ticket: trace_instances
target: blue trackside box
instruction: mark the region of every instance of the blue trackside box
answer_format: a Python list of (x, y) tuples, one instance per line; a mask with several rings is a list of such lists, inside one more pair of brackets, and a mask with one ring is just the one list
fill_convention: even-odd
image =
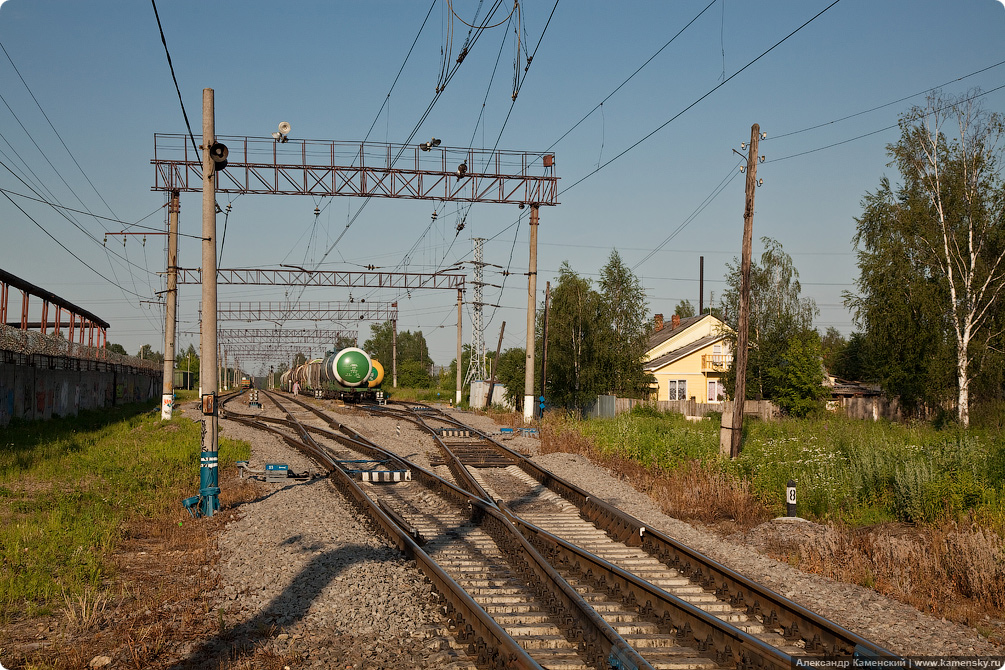
[(288, 477), (289, 468), (287, 464), (283, 463), (267, 463), (265, 467), (266, 473), (266, 483), (282, 483), (286, 481)]

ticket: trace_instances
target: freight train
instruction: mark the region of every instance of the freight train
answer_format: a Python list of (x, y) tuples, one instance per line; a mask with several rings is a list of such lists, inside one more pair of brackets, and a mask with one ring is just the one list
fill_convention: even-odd
[(312, 396), (316, 398), (335, 398), (346, 402), (379, 401), (384, 397), (381, 388), (384, 372), (381, 363), (361, 349), (354, 347), (349, 347), (328, 355), (324, 358), (311, 360), (282, 374), (280, 384), (284, 391), (293, 392), (295, 383), (298, 393)]

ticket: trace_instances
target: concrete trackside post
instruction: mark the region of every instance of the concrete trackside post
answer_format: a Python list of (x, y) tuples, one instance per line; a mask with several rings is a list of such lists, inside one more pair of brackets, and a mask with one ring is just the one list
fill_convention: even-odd
[[(202, 264), (202, 316), (201, 333), (203, 360), (199, 369), (213, 371), (218, 370), (217, 319), (217, 248), (216, 231), (215, 166), (211, 153), (211, 148), (215, 142), (215, 114), (213, 89), (207, 88), (203, 91), (203, 227)], [(205, 516), (211, 516), (219, 509), (218, 448), (218, 380), (215, 374), (204, 375), (202, 387), (202, 409), (203, 415), (200, 466), (199, 512)]]

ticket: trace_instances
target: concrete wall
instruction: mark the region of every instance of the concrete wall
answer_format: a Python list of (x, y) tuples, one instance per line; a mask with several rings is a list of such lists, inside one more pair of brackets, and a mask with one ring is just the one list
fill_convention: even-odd
[(81, 410), (94, 409), (127, 403), (160, 399), (162, 371), (102, 361), (36, 354), (24, 354), (0, 349), (0, 426), (6, 425), (13, 419), (32, 420), (74, 415)]
[[(486, 404), (489, 382), (483, 381), (472, 381), (470, 385), (470, 390), (469, 403), (470, 407), (477, 409), (482, 409), (486, 408)], [(500, 406), (510, 410), (514, 409), (513, 405), (506, 396), (507, 388), (497, 381), (493, 387), (492, 395), (493, 396), (491, 404)]]

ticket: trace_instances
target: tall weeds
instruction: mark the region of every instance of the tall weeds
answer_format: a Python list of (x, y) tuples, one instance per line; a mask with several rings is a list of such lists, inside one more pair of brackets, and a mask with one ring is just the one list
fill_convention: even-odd
[(549, 414), (542, 423), (540, 450), (578, 453), (615, 472), (652, 497), (668, 515), (728, 531), (749, 528), (782, 512), (782, 492), (789, 478), (797, 481), (800, 515), (825, 523), (821, 533), (797, 546), (769, 542), (766, 549), (777, 558), (795, 563), (802, 569), (870, 587), (932, 613), (976, 626), (998, 641), (1005, 640), (1005, 541), (1005, 437), (996, 432), (977, 430), (963, 432), (939, 431), (923, 425), (907, 426), (835, 419), (748, 423), (742, 457), (731, 462), (717, 455), (718, 427), (709, 422), (693, 423), (649, 410), (605, 420), (584, 421)]

